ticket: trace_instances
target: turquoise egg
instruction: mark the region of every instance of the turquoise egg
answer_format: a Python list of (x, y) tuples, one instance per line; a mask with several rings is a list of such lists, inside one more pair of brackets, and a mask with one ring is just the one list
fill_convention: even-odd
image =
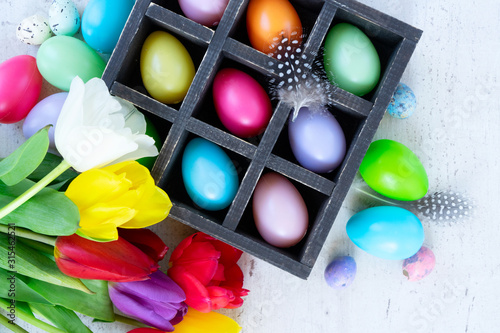
[(182, 175), (185, 187), (190, 198), (200, 207), (204, 209), (213, 211), (223, 209), (229, 206), (233, 200), (238, 190), (239, 182), (236, 169), (233, 163), (226, 153), (218, 145), (201, 138), (195, 138), (189, 142), (185, 149), (182, 160)]
[(422, 246), (424, 239), (424, 233), (422, 225), (420, 221), (414, 214), (407, 210), (399, 207), (391, 206), (381, 206), (366, 209), (352, 216), (347, 223), (346, 228), (347, 234), (354, 244), (363, 250), (373, 255), (384, 259), (399, 260), (405, 259), (414, 255)]

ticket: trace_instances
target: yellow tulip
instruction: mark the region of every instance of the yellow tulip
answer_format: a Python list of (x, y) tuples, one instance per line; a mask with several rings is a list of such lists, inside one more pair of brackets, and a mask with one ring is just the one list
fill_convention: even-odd
[(153, 179), (150, 174), (149, 170), (135, 161), (126, 161), (99, 169), (92, 169), (84, 172), (73, 180), (66, 191), (66, 195), (77, 205), (80, 213), (80, 229), (76, 232), (84, 237), (106, 241), (118, 239), (117, 227), (126, 228), (143, 228), (159, 222), (166, 218), (172, 205), (168, 195), (161, 189), (156, 187)]
[(175, 325), (175, 333), (239, 333), (242, 329), (235, 320), (216, 312), (202, 313), (192, 308), (189, 308), (187, 313), (179, 324)]

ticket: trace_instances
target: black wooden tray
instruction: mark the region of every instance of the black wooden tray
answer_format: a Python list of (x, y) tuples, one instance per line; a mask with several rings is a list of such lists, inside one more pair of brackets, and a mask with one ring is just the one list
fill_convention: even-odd
[[(304, 279), (309, 275), (367, 149), (385, 112), (387, 106), (422, 33), (417, 29), (355, 1), (347, 0), (332, 0), (320, 1), (290, 0), (300, 16), (306, 35), (303, 53), (312, 55), (319, 54), (327, 33), (336, 23), (347, 22), (358, 27), (369, 36), (380, 56), (382, 75), (377, 87), (367, 96), (359, 97), (340, 89), (335, 90), (329, 108), (343, 128), (348, 146), (346, 156), (341, 166), (329, 174), (317, 174), (301, 167), (293, 156), (287, 138), (286, 122), (291, 110), (291, 106), (276, 100), (273, 104), (273, 116), (264, 134), (253, 139), (241, 139), (231, 134), (222, 125), (214, 109), (211, 90), (213, 79), (218, 70), (225, 67), (236, 67), (250, 74), (265, 86), (266, 78), (274, 73), (269, 63), (276, 60), (252, 48), (247, 37), (245, 19), (248, 0), (231, 0), (219, 25), (211, 29), (194, 22), (184, 16), (176, 0), (137, 0), (134, 8), (104, 73), (103, 78), (113, 94), (133, 103), (154, 122), (164, 143), (152, 172), (157, 184), (168, 193), (174, 205), (169, 216), (273, 264), (282, 269)], [(306, 202), (310, 219), (307, 234), (299, 244), (287, 249), (276, 248), (263, 241), (253, 222), (251, 203), (252, 193), (262, 173), (267, 171), (275, 171), (287, 177), (297, 188)], [(185, 191), (181, 174), (181, 158), (186, 145), (193, 137), (202, 137), (222, 147), (233, 161), (238, 170), (240, 185), (237, 195), (229, 208), (216, 212), (205, 211), (196, 207)], [(184, 101), (176, 105), (165, 105), (150, 97), (142, 84), (139, 66), (140, 51), (147, 36), (156, 29), (166, 31), (177, 37), (188, 50), (196, 66), (196, 75)]]

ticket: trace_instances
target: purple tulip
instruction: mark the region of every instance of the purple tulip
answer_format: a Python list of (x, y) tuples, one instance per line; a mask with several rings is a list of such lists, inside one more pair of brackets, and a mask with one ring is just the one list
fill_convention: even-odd
[(117, 283), (113, 282), (109, 282), (109, 296), (116, 307), (125, 314), (133, 318), (146, 324), (168, 332), (174, 331), (173, 325), (180, 323), (187, 311), (187, 305), (183, 302), (186, 298), (184, 291), (172, 280), (167, 275), (160, 271), (151, 274), (149, 280), (130, 282)]

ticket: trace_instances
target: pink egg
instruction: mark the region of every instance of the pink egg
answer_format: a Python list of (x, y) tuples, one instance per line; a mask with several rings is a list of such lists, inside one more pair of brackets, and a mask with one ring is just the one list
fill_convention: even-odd
[(229, 131), (237, 136), (244, 138), (252, 137), (260, 134), (264, 131), (268, 124), (272, 115), (272, 107), (271, 102), (266, 92), (258, 82), (249, 75), (239, 70), (230, 68), (226, 68), (218, 72), (215, 78), (213, 86), (213, 94), (216, 111), (222, 123)]
[(35, 58), (28, 55), (21, 55), (9, 59), (0, 64), (0, 123), (14, 123), (23, 120), (36, 103), (40, 94), (43, 79), (37, 67)]
[(297, 244), (305, 236), (308, 226), (308, 212), (304, 201), (300, 193), (290, 181), (283, 176), (274, 172), (270, 172), (261, 177), (255, 189), (253, 197), (253, 214), (256, 226), (260, 234), (268, 243), (277, 247), (284, 248), (290, 247)]
[(196, 22), (204, 25), (209, 27), (218, 25), (228, 4), (229, 0), (179, 0), (179, 4), (183, 12), (187, 17)]
[(422, 246), (416, 254), (411, 257), (404, 260), (403, 265), (403, 274), (407, 277), (409, 281), (416, 281), (420, 280), (424, 278), (431, 273), (435, 265), (435, 257), (433, 253), (428, 247)]
[(33, 135), (39, 130), (48, 125), (53, 125), (49, 130), (50, 149), (55, 150), (54, 132), (56, 123), (64, 103), (68, 94), (67, 92), (61, 92), (49, 96), (44, 99), (35, 105), (26, 118), (23, 124), (23, 133), (26, 139), (30, 138)]

